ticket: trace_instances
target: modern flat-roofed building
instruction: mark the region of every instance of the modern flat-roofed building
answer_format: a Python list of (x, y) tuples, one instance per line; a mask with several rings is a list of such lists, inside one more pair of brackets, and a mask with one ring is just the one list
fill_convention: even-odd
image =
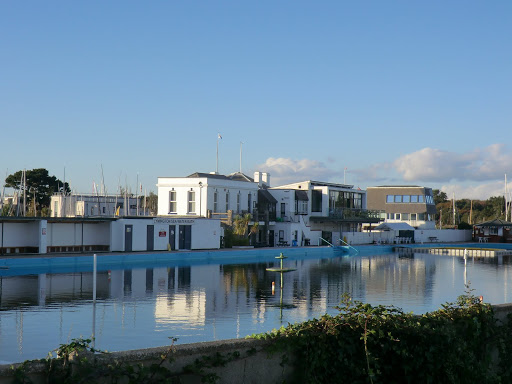
[(432, 189), (430, 188), (418, 186), (377, 186), (367, 188), (367, 208), (370, 210), (380, 210), (383, 219), (387, 222), (404, 222), (418, 229), (435, 229), (435, 223), (436, 207), (434, 201)]

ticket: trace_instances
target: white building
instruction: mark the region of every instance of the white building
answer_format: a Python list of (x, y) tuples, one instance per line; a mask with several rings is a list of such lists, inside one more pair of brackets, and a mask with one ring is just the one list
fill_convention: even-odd
[(61, 193), (57, 193), (52, 196), (50, 205), (51, 211), (50, 217), (100, 217), (129, 216), (145, 216), (149, 212), (144, 206), (144, 196), (135, 197), (131, 195), (105, 195), (83, 194), (77, 194), (65, 195)]
[(270, 188), (269, 192), (277, 199), (277, 217), (275, 227), (276, 244), (283, 243), (296, 243), (301, 246), (309, 243), (313, 245), (325, 245), (325, 239), (328, 243), (337, 244), (339, 239), (343, 238), (343, 232), (359, 232), (363, 223), (377, 223), (381, 221), (377, 214), (366, 209), (366, 191), (355, 189), (350, 185), (323, 182), (307, 180), (305, 181)]
[[(178, 216), (182, 217), (197, 216), (212, 218), (219, 217), (225, 217), (230, 211), (234, 214), (253, 213), (256, 206), (259, 186), (258, 182), (240, 172), (225, 176), (213, 173), (195, 173), (186, 177), (159, 177), (157, 185), (158, 191), (158, 216)], [(260, 174), (263, 180), (268, 180), (268, 174)]]

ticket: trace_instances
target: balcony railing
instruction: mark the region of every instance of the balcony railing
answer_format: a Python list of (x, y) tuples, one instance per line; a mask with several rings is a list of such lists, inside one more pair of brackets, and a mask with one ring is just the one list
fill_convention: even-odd
[(330, 209), (329, 214), (329, 218), (342, 219), (346, 220), (347, 219), (378, 219), (382, 218), (382, 213), (385, 211), (375, 210), (358, 209), (344, 208), (337, 208), (333, 209)]

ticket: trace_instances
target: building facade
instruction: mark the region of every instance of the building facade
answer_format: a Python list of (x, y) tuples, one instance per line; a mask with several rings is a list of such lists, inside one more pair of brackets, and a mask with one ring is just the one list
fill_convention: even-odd
[(299, 246), (308, 243), (318, 245), (332, 244), (337, 245), (343, 238), (343, 232), (357, 232), (361, 231), (363, 223), (372, 223), (376, 224), (382, 221), (378, 214), (367, 209), (366, 204), (366, 191), (356, 189), (351, 185), (306, 180), (301, 182), (289, 184), (271, 188), (269, 190), (277, 200), (277, 217), (276, 228), (279, 240), (283, 234), (286, 240), (296, 241)]
[(418, 186), (377, 186), (377, 187), (367, 187), (367, 203), (368, 209), (381, 211), (381, 218), (387, 222), (394, 223), (404, 222), (417, 229), (435, 229), (435, 223), (436, 207), (434, 201), (432, 189), (430, 188)]
[(158, 216), (203, 217), (213, 218), (217, 217), (224, 218), (228, 213), (235, 214), (252, 213), (256, 207), (259, 187), (257, 182), (242, 173), (237, 173), (225, 176), (213, 173), (195, 173), (185, 177), (159, 177), (157, 185), (158, 191)]
[(144, 196), (122, 195), (106, 195), (84, 194), (67, 194), (57, 193), (52, 195), (50, 204), (51, 212), (50, 217), (104, 217), (127, 216), (144, 216), (150, 214), (144, 203)]

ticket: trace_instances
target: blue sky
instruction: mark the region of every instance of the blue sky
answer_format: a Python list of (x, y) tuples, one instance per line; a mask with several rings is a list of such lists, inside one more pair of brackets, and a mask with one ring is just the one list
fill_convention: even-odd
[(138, 180), (146, 190), (156, 191), (157, 176), (185, 176), (194, 172), (215, 172), (217, 139), (219, 132), (219, 172), (225, 174), (240, 170), (240, 141), (242, 145), (242, 171), (251, 176), (257, 170), (271, 173), (271, 185), (308, 179), (349, 183), (361, 188), (387, 184), (413, 184), (438, 188), (459, 198), (486, 198), (504, 193), (504, 174), (512, 178), (511, 130), (512, 124), (512, 1), (353, 2), (337, 1), (147, 1), (117, 1), (0, 2), (0, 123), (1, 129), (0, 174), (41, 167), (69, 182), (75, 192), (92, 192), (92, 182), (101, 183), (102, 171), (108, 192), (115, 193), (120, 184), (135, 190)]

